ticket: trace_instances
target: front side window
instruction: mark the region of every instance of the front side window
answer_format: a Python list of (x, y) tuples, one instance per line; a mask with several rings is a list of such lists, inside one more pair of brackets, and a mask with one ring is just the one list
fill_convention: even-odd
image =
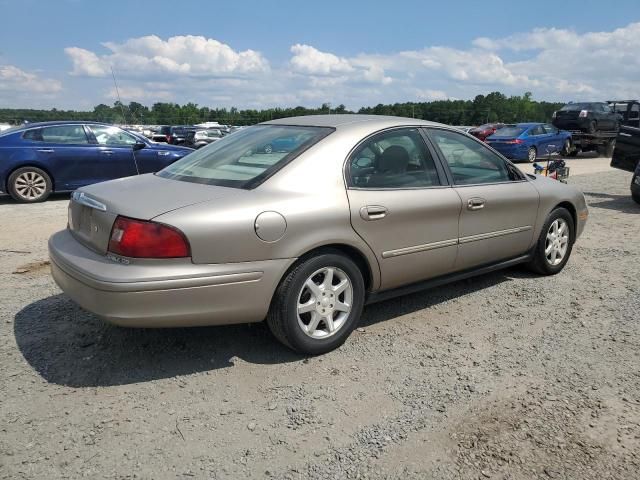
[(49, 143), (62, 144), (89, 144), (83, 125), (66, 125), (64, 126), (59, 126), (45, 127), (41, 129), (41, 135), (42, 141)]
[(550, 134), (556, 134), (558, 133), (558, 129), (555, 127), (549, 124), (544, 124), (543, 126), (545, 133)]
[(111, 145), (115, 146), (119, 145), (124, 146), (131, 146), (138, 142), (135, 136), (132, 135), (117, 127), (109, 126), (92, 126), (90, 128), (94, 135), (98, 144), (101, 145)]
[(516, 170), (511, 168), (502, 158), (495, 154), (482, 143), (462, 134), (446, 130), (430, 129), (430, 134), (439, 148), (447, 162), (456, 185), (465, 185), (489, 183), (505, 182), (522, 179)]
[(301, 153), (331, 133), (335, 129), (323, 127), (289, 126), (279, 125), (257, 125), (243, 130), (214, 142), (206, 148), (194, 151), (156, 174), (166, 178), (192, 182), (241, 188), (250, 188), (258, 184)]
[(352, 155), (349, 161), (349, 173), (348, 184), (353, 187), (377, 189), (384, 188), (416, 188), (438, 186), (440, 183), (434, 161), (418, 129), (398, 129), (379, 134), (364, 142)]

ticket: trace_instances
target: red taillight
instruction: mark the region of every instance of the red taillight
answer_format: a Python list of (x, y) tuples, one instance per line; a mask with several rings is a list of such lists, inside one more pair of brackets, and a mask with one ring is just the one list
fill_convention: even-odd
[(180, 231), (172, 227), (159, 223), (128, 218), (120, 216), (115, 219), (112, 229), (108, 248), (109, 252), (128, 257), (139, 258), (177, 258), (190, 256), (190, 249), (188, 241)]

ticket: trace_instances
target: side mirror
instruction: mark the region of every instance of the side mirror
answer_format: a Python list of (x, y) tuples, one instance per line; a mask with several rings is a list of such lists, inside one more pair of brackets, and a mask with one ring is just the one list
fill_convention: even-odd
[(142, 142), (136, 142), (136, 143), (132, 145), (132, 149), (135, 151), (141, 150), (142, 149), (146, 147), (146, 144)]

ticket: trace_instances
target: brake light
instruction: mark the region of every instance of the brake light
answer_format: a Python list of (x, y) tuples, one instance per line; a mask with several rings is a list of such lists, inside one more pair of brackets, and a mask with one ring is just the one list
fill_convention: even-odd
[(579, 117), (582, 118), (586, 118), (588, 115), (588, 110), (581, 110), (579, 114)]
[(128, 257), (139, 258), (180, 258), (190, 256), (190, 247), (188, 241), (182, 232), (175, 228), (156, 222), (139, 220), (126, 217), (118, 216), (115, 221), (112, 228), (108, 248), (109, 252)]

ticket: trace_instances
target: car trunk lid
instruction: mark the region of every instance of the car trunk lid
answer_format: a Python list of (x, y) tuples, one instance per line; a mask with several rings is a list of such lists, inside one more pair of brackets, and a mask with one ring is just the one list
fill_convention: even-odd
[(69, 206), (68, 219), (69, 228), (76, 239), (86, 246), (100, 253), (107, 252), (112, 225), (118, 215), (143, 220), (150, 220), (162, 214), (191, 205), (238, 193), (237, 189), (186, 182), (162, 178), (152, 174), (148, 174), (105, 182), (84, 187), (73, 193)]

